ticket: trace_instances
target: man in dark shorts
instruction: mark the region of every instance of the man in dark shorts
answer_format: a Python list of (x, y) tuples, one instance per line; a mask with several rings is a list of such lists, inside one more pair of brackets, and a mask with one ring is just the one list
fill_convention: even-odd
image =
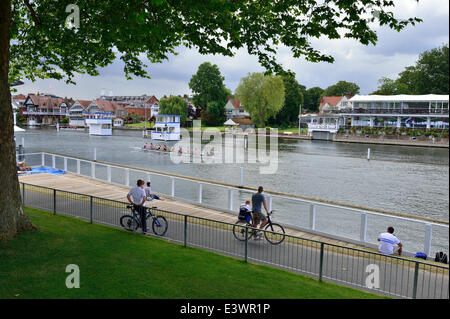
[[(269, 214), (267, 206), (264, 195), (262, 194), (263, 190), (263, 186), (259, 186), (258, 188), (258, 192), (252, 196), (252, 201), (253, 223), (253, 227), (256, 228), (261, 221), (261, 224), (259, 228), (261, 229), (266, 225), (268, 221), (266, 217), (262, 212), (262, 206), (264, 206), (266, 212)], [(261, 233), (260, 231), (258, 235), (262, 234)]]
[(140, 218), (142, 225), (142, 233), (146, 233), (147, 229), (146, 220), (146, 207), (145, 209), (146, 194), (144, 188), (145, 183), (144, 181), (139, 179), (137, 182), (137, 186), (131, 189), (127, 195), (127, 198), (131, 205), (132, 204), (135, 211), (137, 211), (140, 216)]

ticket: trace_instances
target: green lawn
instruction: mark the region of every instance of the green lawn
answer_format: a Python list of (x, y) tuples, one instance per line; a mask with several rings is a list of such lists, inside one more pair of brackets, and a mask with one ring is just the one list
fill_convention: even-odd
[(155, 123), (153, 122), (139, 122), (141, 123), (127, 124), (126, 123), (125, 127), (142, 128), (146, 127), (149, 128), (153, 127)]
[[(171, 243), (161, 239), (147, 237), (110, 227), (88, 223), (84, 221), (64, 216), (54, 215), (27, 207), (26, 211), (34, 223), (39, 227), (38, 231), (23, 233), (6, 243), (0, 243), (0, 298), (379, 298), (379, 296), (325, 282), (320, 283), (315, 279), (278, 269), (251, 263), (210, 252)], [(66, 276), (65, 269), (68, 264), (77, 264), (80, 269), (80, 289), (67, 289), (65, 285)]]
[[(224, 126), (202, 126), (201, 128), (203, 132), (206, 129), (215, 128), (219, 130), (221, 132), (225, 132), (226, 127)], [(193, 127), (185, 127), (185, 129), (189, 131), (193, 131)]]

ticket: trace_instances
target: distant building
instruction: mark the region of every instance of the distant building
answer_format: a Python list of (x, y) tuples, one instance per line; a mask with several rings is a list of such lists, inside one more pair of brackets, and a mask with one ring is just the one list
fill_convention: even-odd
[(83, 113), (85, 117), (89, 117), (89, 114), (100, 113), (98, 112), (106, 113), (110, 113), (114, 116), (111, 117), (119, 117), (123, 118), (127, 116), (127, 113), (126, 108), (114, 101), (99, 99), (97, 99), (92, 101), (84, 111)]
[(66, 98), (62, 98), (57, 96), (43, 93), (39, 94), (29, 94), (23, 103), (24, 107), (21, 115), (25, 117), (28, 125), (54, 125), (68, 115), (68, 111), (71, 105), (71, 101)]
[(122, 127), (124, 123), (124, 120), (121, 118), (115, 118), (113, 121), (113, 126), (116, 127)]
[(153, 95), (151, 96), (144, 95), (140, 96), (101, 96), (100, 98), (101, 100), (114, 101), (125, 109), (127, 113), (127, 116), (134, 116), (136, 115), (144, 118), (147, 120), (159, 113), (159, 100)]
[(26, 96), (22, 94), (20, 94), (12, 96), (12, 99), (19, 107), (20, 108), (24, 107), (25, 99), (26, 101)]
[[(342, 105), (346, 105), (346, 107), (337, 106), (331, 107), (329, 111), (316, 114), (303, 114), (299, 116), (299, 125), (306, 124), (308, 128), (308, 134), (319, 139), (332, 139), (333, 137), (341, 127), (373, 127), (420, 128), (429, 129), (433, 128), (448, 129), (449, 111), (449, 95), (439, 95), (430, 94), (426, 95), (393, 95), (389, 96), (381, 95), (355, 95), (347, 101), (343, 101)], [(328, 102), (324, 101), (322, 111)]]
[(85, 118), (83, 115), (83, 113), (87, 107), (91, 104), (92, 101), (88, 100), (76, 100), (69, 110), (69, 126), (85, 126)]
[(240, 104), (240, 101), (236, 99), (232, 99), (231, 97), (228, 97), (228, 100), (225, 106), (225, 112), (227, 120), (229, 119), (233, 119), (237, 117), (246, 118), (250, 118), (250, 114), (244, 110)]
[(241, 105), (239, 100), (228, 97), (228, 100), (225, 106), (225, 110), (226, 118), (227, 120), (231, 119), (234, 122), (240, 126), (238, 127), (244, 130), (247, 128), (254, 128), (255, 126), (254, 122), (252, 121), (249, 113), (245, 111)]
[(328, 113), (339, 110), (347, 108), (351, 106), (351, 104), (349, 101), (351, 97), (351, 95), (345, 95), (343, 96), (325, 96), (321, 97), (319, 108), (319, 113)]

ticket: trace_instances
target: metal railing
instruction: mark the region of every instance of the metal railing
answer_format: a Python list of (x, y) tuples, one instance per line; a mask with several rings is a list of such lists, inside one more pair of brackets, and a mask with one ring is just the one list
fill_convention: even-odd
[[(182, 244), (209, 250), (255, 262), (269, 265), (312, 276), (320, 280), (326, 280), (393, 297), (445, 299), (449, 299), (449, 271), (448, 266), (404, 258), (384, 255), (371, 251), (347, 247), (289, 235), (285, 235), (285, 239), (280, 245), (271, 245), (267, 241), (249, 239), (242, 241), (235, 239), (232, 230), (234, 224), (157, 209), (153, 209), (153, 215), (162, 215), (168, 220), (168, 229), (163, 238)], [(23, 205), (49, 211), (53, 213), (80, 218), (88, 222), (120, 227), (119, 221), (121, 216), (131, 213), (126, 207), (127, 203), (22, 183), (20, 183)], [(152, 236), (151, 224), (147, 233)]]
[(22, 115), (66, 115), (70, 114), (68, 112), (56, 111), (23, 111)]
[[(314, 199), (306, 199), (296, 195), (265, 191), (268, 202), (269, 211), (276, 208), (281, 211), (276, 205), (282, 205), (285, 211), (299, 212), (299, 224), (294, 224), (280, 215), (280, 220), (294, 229), (308, 232), (373, 248), (377, 247), (376, 239), (379, 233), (385, 230), (388, 224), (397, 229), (402, 229), (402, 241), (408, 243), (412, 250), (405, 249), (404, 253), (411, 256), (414, 251), (423, 251), (429, 256), (434, 252), (443, 250), (448, 252), (448, 221), (437, 221), (430, 218), (392, 212), (391, 214), (380, 210), (360, 208), (354, 205), (337, 204), (330, 201)], [(17, 154), (17, 158), (29, 162), (31, 166), (44, 166), (61, 169), (67, 172), (121, 186), (130, 187), (135, 180), (140, 179), (152, 180), (153, 190), (173, 198), (218, 210), (235, 213), (239, 210), (239, 200), (249, 198), (255, 191), (249, 187), (207, 180), (106, 162), (86, 159), (47, 152), (25, 154)], [(226, 196), (216, 196), (218, 188)], [(440, 238), (437, 242), (433, 242), (433, 238)], [(420, 247), (419, 240), (424, 244)], [(415, 247), (412, 243), (417, 243)]]

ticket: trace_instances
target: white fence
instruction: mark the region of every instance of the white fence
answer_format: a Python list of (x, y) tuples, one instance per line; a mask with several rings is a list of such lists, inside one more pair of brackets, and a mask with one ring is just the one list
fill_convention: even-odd
[[(432, 253), (442, 250), (448, 251), (448, 221), (433, 220), (418, 216), (401, 216), (379, 212), (367, 209), (362, 209), (331, 203), (325, 201), (299, 198), (289, 194), (284, 194), (277, 192), (265, 191), (269, 210), (275, 209), (280, 212), (289, 212), (295, 215), (295, 222), (285, 214), (279, 213), (277, 219), (292, 228), (373, 248), (377, 247), (376, 237), (390, 225), (400, 231), (405, 253), (410, 255), (417, 251), (422, 251), (432, 258)], [(132, 186), (138, 178), (152, 180), (152, 190), (179, 200), (185, 201), (222, 211), (237, 213), (241, 199), (247, 199), (255, 192), (253, 188), (197, 178), (111, 163), (46, 152), (26, 154), (17, 154), (18, 160), (25, 160), (32, 166), (44, 166), (61, 169), (67, 172), (113, 184), (128, 187)]]

